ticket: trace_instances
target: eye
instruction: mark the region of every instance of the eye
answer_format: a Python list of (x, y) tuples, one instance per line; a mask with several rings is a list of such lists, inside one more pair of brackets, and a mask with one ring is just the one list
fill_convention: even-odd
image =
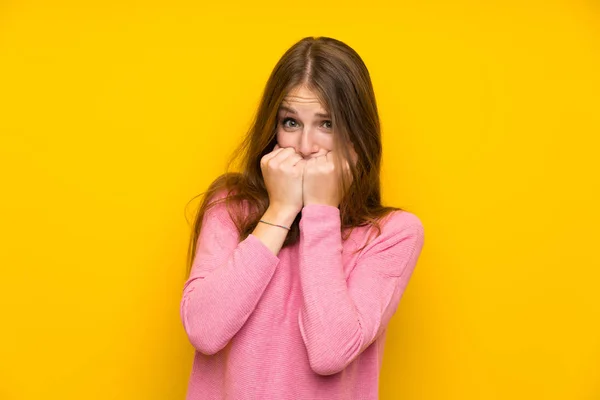
[[(282, 124), (284, 127), (291, 128), (296, 127), (297, 124), (295, 120), (291, 118), (285, 118), (284, 120), (283, 118)], [(291, 122), (295, 125), (289, 126), (291, 125), (287, 125), (288, 122)]]
[(332, 127), (332, 122), (329, 120), (325, 121), (323, 123), (327, 129), (331, 129)]

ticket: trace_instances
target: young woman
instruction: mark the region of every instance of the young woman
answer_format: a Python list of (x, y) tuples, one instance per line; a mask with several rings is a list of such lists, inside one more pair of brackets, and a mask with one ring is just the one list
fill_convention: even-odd
[(269, 78), (252, 127), (229, 165), (241, 154), (241, 172), (227, 172), (211, 184), (198, 211), (189, 250), (189, 276), (184, 286), (180, 312), (185, 332), (196, 351), (186, 399), (377, 399), (386, 329), (413, 272), (423, 245), (423, 226), (417, 216), (402, 209), (382, 206), (380, 196), (380, 170), (382, 150), (378, 112), (369, 72), (359, 55), (345, 43), (328, 37), (307, 37), (294, 44), (280, 59)]

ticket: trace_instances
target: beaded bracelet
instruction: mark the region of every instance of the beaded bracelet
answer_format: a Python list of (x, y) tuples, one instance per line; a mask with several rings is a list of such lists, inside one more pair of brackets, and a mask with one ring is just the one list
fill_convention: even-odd
[(288, 230), (289, 232), (290, 228), (287, 227), (282, 225), (279, 225), (267, 222), (268, 221), (260, 220), (260, 222), (264, 222), (263, 223), (271, 225), (280, 227)]

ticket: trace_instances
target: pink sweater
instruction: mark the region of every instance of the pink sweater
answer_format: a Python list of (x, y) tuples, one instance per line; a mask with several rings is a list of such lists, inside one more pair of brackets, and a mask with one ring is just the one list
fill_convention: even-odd
[[(382, 224), (382, 234), (374, 240), (376, 229), (364, 227), (355, 228), (348, 240), (342, 242), (340, 213), (338, 208), (325, 205), (308, 205), (303, 208), (300, 222), (301, 238), (296, 245), (281, 250), (277, 257), (256, 237), (251, 234), (241, 243), (223, 202), (206, 212), (190, 276), (184, 285), (180, 311), (183, 325), (195, 353), (186, 399), (221, 400), (259, 399), (272, 400), (295, 399), (346, 399), (369, 400), (378, 398), (379, 375), (384, 348), (386, 328), (395, 312), (417, 262), (424, 240), (422, 224), (416, 215), (403, 211), (394, 211)], [(371, 242), (361, 253), (351, 254), (365, 243), (369, 229), (372, 233)]]

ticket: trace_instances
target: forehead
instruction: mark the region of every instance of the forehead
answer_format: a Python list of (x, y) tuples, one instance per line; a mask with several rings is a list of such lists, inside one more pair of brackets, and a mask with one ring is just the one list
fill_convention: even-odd
[(326, 113), (326, 109), (318, 97), (316, 93), (305, 87), (300, 87), (292, 90), (285, 96), (281, 105), (299, 112), (303, 111), (321, 113)]

